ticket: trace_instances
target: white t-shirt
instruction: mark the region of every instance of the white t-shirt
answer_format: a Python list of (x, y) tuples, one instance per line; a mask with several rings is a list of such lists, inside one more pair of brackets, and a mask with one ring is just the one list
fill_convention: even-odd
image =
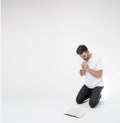
[[(98, 78), (94, 76), (88, 72), (86, 72), (85, 77), (85, 85), (89, 88), (93, 88), (97, 86), (101, 86), (100, 87), (104, 86), (103, 80), (102, 76), (101, 78)], [(101, 70), (103, 70), (103, 66), (101, 58), (98, 57), (93, 55), (92, 53), (92, 55), (88, 61), (87, 62), (88, 65), (90, 69), (92, 69), (96, 71)]]

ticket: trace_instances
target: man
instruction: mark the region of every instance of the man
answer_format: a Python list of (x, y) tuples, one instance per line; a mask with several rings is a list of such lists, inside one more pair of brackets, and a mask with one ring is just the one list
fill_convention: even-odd
[(77, 48), (76, 52), (83, 60), (82, 64), (81, 65), (80, 74), (81, 76), (85, 76), (85, 83), (81, 89), (80, 90), (76, 98), (76, 102), (79, 104), (83, 103), (86, 99), (90, 98), (89, 100), (89, 104), (91, 108), (93, 108), (99, 103), (101, 96), (101, 92), (103, 88), (103, 86), (104, 86), (102, 77), (103, 75), (103, 67), (101, 59), (89, 52), (88, 48), (84, 45), (81, 45)]

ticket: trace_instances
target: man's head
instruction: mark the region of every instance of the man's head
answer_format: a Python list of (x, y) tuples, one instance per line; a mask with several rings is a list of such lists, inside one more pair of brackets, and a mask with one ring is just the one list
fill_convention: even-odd
[(77, 54), (81, 56), (80, 57), (87, 61), (89, 59), (90, 55), (90, 54), (87, 47), (84, 45), (79, 45), (76, 51)]

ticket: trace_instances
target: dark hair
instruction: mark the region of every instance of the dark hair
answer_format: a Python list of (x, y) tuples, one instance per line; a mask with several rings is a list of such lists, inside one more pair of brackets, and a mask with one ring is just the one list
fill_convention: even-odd
[(88, 50), (87, 46), (83, 45), (79, 45), (76, 51), (77, 54), (80, 55), (84, 52), (87, 52)]

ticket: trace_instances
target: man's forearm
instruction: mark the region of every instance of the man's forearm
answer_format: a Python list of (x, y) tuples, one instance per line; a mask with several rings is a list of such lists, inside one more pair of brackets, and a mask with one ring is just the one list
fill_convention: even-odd
[(102, 75), (103, 70), (102, 72), (102, 70), (96, 71), (89, 68), (85, 70), (94, 76), (98, 78), (100, 78)]

